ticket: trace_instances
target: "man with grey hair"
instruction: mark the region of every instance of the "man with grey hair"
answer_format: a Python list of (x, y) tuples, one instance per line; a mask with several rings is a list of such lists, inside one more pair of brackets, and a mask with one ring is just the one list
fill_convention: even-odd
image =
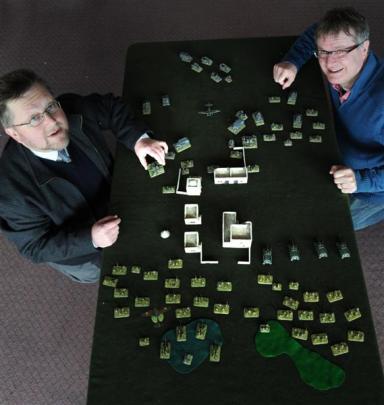
[(164, 165), (168, 148), (165, 142), (152, 139), (148, 136), (149, 129), (142, 123), (135, 121), (127, 105), (120, 99), (110, 94), (103, 96), (95, 94), (84, 97), (73, 94), (67, 94), (55, 99), (45, 82), (31, 70), (17, 70), (0, 77), (0, 121), (10, 138), (0, 160), (0, 214), (1, 226), (5, 236), (15, 243), (20, 252), (26, 257), (37, 263), (46, 263), (78, 282), (97, 282), (100, 274), (100, 249), (113, 245), (118, 238), (120, 218), (108, 212), (108, 205), (113, 159), (102, 133), (103, 130), (111, 130), (120, 142), (134, 151), (143, 166), (147, 167), (146, 156), (149, 155)]
[(335, 185), (344, 193), (350, 194), (350, 206), (354, 229), (358, 230), (382, 221), (384, 216), (384, 65), (369, 48), (369, 29), (366, 19), (353, 8), (338, 8), (328, 11), (320, 22), (313, 25), (298, 38), (281, 62), (273, 67), (273, 79), (285, 89), (293, 83), (300, 68), (313, 56), (317, 58), (321, 69), (328, 82), (333, 107), (337, 139), (343, 160), (342, 164), (335, 164), (329, 169)]

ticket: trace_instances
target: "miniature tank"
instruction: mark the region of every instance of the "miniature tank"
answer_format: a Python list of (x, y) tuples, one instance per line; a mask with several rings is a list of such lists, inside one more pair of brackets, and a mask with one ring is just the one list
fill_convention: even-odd
[(293, 145), (293, 143), (291, 139), (287, 139), (285, 140), (284, 141), (284, 146), (289, 147)]
[(247, 169), (248, 173), (258, 173), (260, 172), (260, 168), (259, 165), (255, 164), (251, 165), (247, 165)]
[(169, 360), (171, 357), (171, 343), (167, 341), (162, 341), (160, 345), (160, 359)]
[(227, 129), (231, 132), (236, 135), (246, 127), (246, 126), (243, 120), (242, 119), (238, 119), (234, 121)]
[(128, 289), (126, 288), (115, 288), (114, 291), (113, 297), (116, 298), (127, 298), (128, 296)]
[(144, 101), (142, 105), (142, 114), (145, 115), (150, 115), (151, 113), (151, 103), (148, 101)]
[(196, 324), (195, 337), (196, 339), (201, 340), (205, 340), (208, 327), (209, 326), (205, 323), (203, 322), (199, 322)]
[(150, 345), (150, 338), (148, 337), (142, 337), (140, 338), (139, 339), (139, 347), (146, 347)]
[(162, 165), (157, 162), (153, 162), (147, 165), (149, 166), (147, 168), (149, 175), (151, 178), (156, 177), (160, 175), (165, 173), (165, 169), (163, 165)]
[(352, 330), (348, 330), (347, 335), (347, 337), (348, 341), (357, 342), (364, 342), (365, 338), (365, 335), (363, 331)]
[(313, 122), (312, 127), (315, 130), (325, 130), (325, 123), (319, 122)]
[(181, 168), (181, 175), (185, 175), (183, 176), (190, 174), (190, 172), (189, 168)]
[(228, 281), (218, 281), (217, 284), (217, 291), (224, 292), (231, 292), (232, 290), (232, 282)]
[(326, 258), (328, 257), (328, 253), (326, 248), (323, 242), (319, 241), (317, 241), (314, 243), (317, 255), (319, 259)]
[(311, 337), (311, 341), (313, 345), (321, 345), (328, 344), (328, 335), (325, 333), (320, 333), (318, 334), (312, 334)]
[(215, 72), (212, 72), (210, 78), (217, 83), (221, 82), (222, 80), (221, 76)]
[(248, 136), (244, 136), (240, 139), (242, 139), (242, 146), (246, 149), (254, 149), (258, 148), (257, 137), (256, 135), (252, 135)]
[(168, 262), (168, 269), (179, 269), (183, 268), (183, 259), (169, 259)]
[(213, 174), (215, 169), (220, 167), (217, 165), (209, 165), (211, 166), (207, 166), (207, 173), (209, 174)]
[(189, 307), (184, 307), (182, 308), (177, 308), (175, 311), (175, 315), (177, 319), (190, 318), (191, 316), (191, 308)]
[(351, 256), (349, 249), (346, 244), (345, 242), (341, 242), (337, 243), (337, 246), (339, 253), (341, 259), (350, 258)]
[(176, 332), (175, 330), (176, 336), (176, 341), (179, 342), (186, 342), (187, 340), (187, 329), (185, 325), (179, 325), (177, 326), (176, 327)]
[(259, 111), (252, 113), (252, 117), (256, 126), (261, 126), (265, 124), (264, 118), (261, 112)]
[(109, 276), (105, 276), (103, 280), (102, 285), (109, 287), (111, 287), (115, 288), (117, 286), (118, 280), (118, 279), (113, 278)]
[(260, 324), (259, 328), (259, 332), (262, 333), (270, 333), (270, 325), (268, 324)]
[(170, 99), (169, 95), (162, 95), (161, 99), (161, 103), (163, 107), (167, 107), (171, 105), (170, 100)]
[(292, 328), (291, 332), (291, 336), (296, 339), (303, 340), (308, 340), (308, 331), (307, 329), (297, 328)]
[(206, 278), (202, 277), (195, 277), (191, 278), (191, 287), (194, 288), (202, 288), (206, 286)]
[(218, 304), (214, 304), (214, 306), (213, 310), (214, 314), (227, 315), (230, 313), (230, 308), (229, 304), (220, 304), (216, 303)]
[(165, 155), (165, 159), (170, 160), (174, 160), (176, 155), (175, 152), (171, 151), (168, 151)]
[(326, 294), (328, 301), (331, 303), (338, 301), (343, 299), (343, 296), (341, 291), (339, 290), (333, 290), (335, 291), (331, 291)]
[(112, 275), (116, 276), (117, 275), (121, 275), (123, 276), (127, 274), (127, 268), (126, 266), (114, 265), (112, 268)]
[(269, 96), (268, 98), (268, 102), (272, 104), (273, 103), (279, 103), (281, 102), (281, 98), (278, 96)]
[(283, 124), (279, 123), (271, 123), (270, 127), (271, 129), (271, 131), (283, 131), (284, 127)]
[(293, 321), (293, 312), (292, 310), (288, 310), (280, 309), (281, 310), (277, 310), (277, 318), (278, 320), (289, 321)]
[(237, 159), (241, 159), (243, 158), (243, 154), (241, 150), (231, 150), (230, 153), (230, 158)]
[(298, 113), (296, 113), (293, 115), (293, 119), (292, 126), (294, 129), (301, 129), (302, 127), (302, 122), (303, 122), (302, 118), (302, 114)]
[(180, 59), (184, 62), (189, 63), (193, 60), (193, 57), (189, 54), (188, 53), (183, 51), (184, 52), (180, 52), (179, 55)]
[(343, 342), (341, 342), (331, 346), (331, 348), (333, 356), (337, 356), (341, 355), (346, 354), (350, 351), (349, 350), (347, 343)]
[(287, 296), (285, 296), (282, 304), (287, 307), (293, 310), (297, 310), (299, 306), (299, 301)]
[(168, 278), (164, 280), (164, 287), (167, 288), (175, 289), (180, 288), (180, 279), (178, 278)]
[(268, 247), (264, 247), (263, 249), (262, 256), (262, 264), (265, 265), (272, 265), (272, 248)]
[(244, 110), (240, 110), (236, 112), (235, 115), (237, 118), (243, 120), (241, 121), (246, 121), (248, 119), (248, 115), (246, 114)]
[(264, 142), (271, 142), (276, 141), (276, 135), (273, 133), (269, 134), (263, 134), (263, 138)]
[(228, 147), (229, 149), (233, 149), (235, 146), (235, 140), (233, 139), (229, 139), (228, 142)]
[(190, 140), (186, 137), (182, 137), (184, 138), (181, 138), (174, 144), (173, 145), (177, 153), (180, 153), (187, 149), (191, 147), (191, 145)]
[(130, 308), (128, 307), (116, 307), (118, 308), (114, 308), (114, 318), (128, 318), (130, 315)]
[(282, 291), (282, 283), (280, 283), (274, 282), (272, 285), (272, 290), (275, 291)]
[(150, 318), (153, 324), (155, 324), (156, 327), (160, 327), (160, 325), (164, 320), (165, 316), (164, 315), (164, 311), (154, 308), (152, 311), (148, 311), (148, 316), (150, 316)]
[(244, 318), (259, 318), (260, 314), (260, 309), (257, 307), (245, 307), (243, 310), (243, 314)]
[(193, 304), (195, 307), (208, 308), (209, 306), (209, 299), (208, 297), (196, 296), (193, 299)]
[(227, 65), (224, 63), (220, 63), (219, 65), (219, 69), (225, 73), (227, 73), (228, 74), (231, 70), (231, 68)]
[(199, 73), (203, 71), (203, 68), (196, 62), (195, 62), (191, 64), (191, 69), (196, 72)]
[(297, 94), (299, 94), (295, 91), (291, 91), (288, 95), (287, 102), (288, 105), (295, 105), (297, 100)]
[(322, 136), (320, 135), (310, 135), (309, 138), (309, 142), (314, 143), (322, 143)]
[(264, 285), (272, 285), (273, 281), (273, 276), (271, 275), (263, 274), (259, 274), (257, 278), (258, 285), (259, 284)]
[(194, 166), (194, 161), (192, 160), (184, 160), (186, 161), (181, 161), (180, 164), (181, 168), (193, 168)]
[(317, 117), (318, 115), (318, 111), (315, 109), (308, 108), (305, 112), (306, 116), (311, 117)]
[(200, 60), (202, 64), (209, 66), (211, 66), (213, 64), (213, 60), (210, 58), (206, 56), (201, 57), (201, 60)]
[(301, 321), (313, 321), (314, 319), (314, 312), (311, 310), (299, 310), (298, 313), (298, 319)]
[(193, 359), (193, 355), (189, 353), (186, 353), (184, 356), (183, 360), (183, 364), (189, 366), (192, 364)]
[(134, 266), (136, 265), (132, 266), (131, 267), (131, 273), (136, 274), (140, 274), (141, 272), (141, 267), (139, 266)]
[(303, 298), (304, 302), (310, 303), (319, 302), (319, 293), (317, 292), (311, 292), (307, 291), (303, 293)]
[(289, 251), (290, 261), (299, 261), (300, 259), (300, 255), (298, 247), (294, 242), (291, 242), (289, 245)]
[(298, 131), (294, 131), (289, 133), (291, 134), (289, 135), (291, 140), (298, 140), (303, 139), (303, 135), (302, 132)]
[(165, 194), (175, 194), (176, 190), (176, 187), (174, 186), (162, 186), (162, 193)]
[(136, 308), (143, 307), (149, 307), (150, 305), (150, 298), (148, 297), (135, 297), (134, 305)]
[(357, 308), (352, 308), (344, 312), (345, 317), (349, 323), (350, 322), (353, 321), (361, 317), (361, 313), (359, 308), (355, 307)]
[(328, 312), (330, 313), (324, 312), (326, 313), (320, 313), (319, 315), (320, 323), (335, 323), (336, 321), (335, 314), (332, 312)]
[(289, 281), (288, 288), (291, 290), (297, 290), (295, 291), (299, 290), (299, 284), (300, 286), (299, 282), (295, 281), (291, 281), (290, 283)]
[(165, 303), (168, 304), (180, 304), (181, 302), (181, 294), (166, 294), (165, 297)]
[(209, 361), (212, 362), (220, 362), (221, 354), (221, 346), (217, 344), (211, 344), (210, 347), (210, 354)]
[(233, 80), (231, 75), (226, 75), (228, 76), (225, 76), (224, 80), (228, 83), (231, 83)]
[(158, 280), (158, 271), (145, 271), (143, 274), (143, 280), (148, 281), (154, 281)]

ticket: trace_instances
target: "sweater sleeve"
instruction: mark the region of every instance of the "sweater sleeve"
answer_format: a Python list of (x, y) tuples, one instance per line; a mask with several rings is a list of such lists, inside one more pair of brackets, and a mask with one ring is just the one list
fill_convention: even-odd
[(366, 169), (354, 170), (356, 179), (357, 187), (356, 193), (367, 193), (384, 192), (384, 166), (370, 169)]

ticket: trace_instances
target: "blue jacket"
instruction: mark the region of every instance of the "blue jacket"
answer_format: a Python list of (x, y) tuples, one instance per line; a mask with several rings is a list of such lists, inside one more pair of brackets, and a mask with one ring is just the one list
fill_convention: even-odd
[[(384, 63), (378, 59), (374, 53), (370, 51), (366, 62), (359, 76), (351, 89), (351, 93), (347, 100), (341, 104), (336, 90), (330, 85), (328, 86), (332, 102), (334, 114), (336, 133), (344, 165), (353, 169), (356, 177), (357, 185), (356, 197), (373, 200), (384, 200)], [(316, 24), (310, 27), (299, 37), (285, 56), (284, 60), (293, 63), (298, 69), (313, 56), (315, 45), (314, 35)]]

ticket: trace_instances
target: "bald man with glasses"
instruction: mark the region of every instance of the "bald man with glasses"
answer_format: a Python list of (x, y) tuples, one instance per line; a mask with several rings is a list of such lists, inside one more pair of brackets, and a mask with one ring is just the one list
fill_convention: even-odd
[(369, 48), (369, 29), (366, 19), (353, 8), (338, 8), (328, 11), (320, 22), (313, 25), (298, 38), (281, 62), (273, 66), (273, 79), (286, 90), (294, 81), (301, 67), (313, 56), (317, 58), (321, 69), (328, 82), (333, 108), (337, 138), (343, 161), (332, 166), (329, 172), (335, 184), (342, 192), (350, 195), (350, 206), (354, 230), (362, 229), (384, 220), (384, 65)]

